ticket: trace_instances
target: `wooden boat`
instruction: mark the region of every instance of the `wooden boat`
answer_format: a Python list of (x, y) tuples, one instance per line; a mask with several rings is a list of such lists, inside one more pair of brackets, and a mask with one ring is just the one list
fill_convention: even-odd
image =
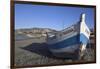
[(49, 47), (48, 47), (50, 51), (51, 51), (54, 56), (62, 58), (75, 58), (75, 57), (79, 59), (84, 55), (84, 50), (85, 52), (87, 44), (89, 41), (90, 31), (86, 24), (85, 19), (85, 14), (83, 14), (85, 13), (81, 14), (80, 21), (77, 23), (71, 26), (56, 33), (52, 34), (52, 35), (48, 33), (47, 40), (47, 44), (49, 44)]

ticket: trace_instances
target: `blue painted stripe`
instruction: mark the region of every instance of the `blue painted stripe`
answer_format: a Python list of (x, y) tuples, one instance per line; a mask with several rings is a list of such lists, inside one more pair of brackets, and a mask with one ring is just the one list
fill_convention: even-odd
[(87, 44), (88, 38), (83, 34), (77, 34), (77, 35), (62, 41), (51, 45), (47, 48), (54, 49), (58, 49), (63, 48), (69, 46), (71, 46), (77, 44), (83, 43), (84, 45), (84, 43)]
[(80, 42), (84, 44), (86, 44), (90, 41), (89, 40), (84, 34), (80, 34)]

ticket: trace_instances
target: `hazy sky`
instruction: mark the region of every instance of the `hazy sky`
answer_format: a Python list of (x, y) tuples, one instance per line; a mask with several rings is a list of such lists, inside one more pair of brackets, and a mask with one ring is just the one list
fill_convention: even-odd
[(36, 27), (43, 28), (51, 28), (57, 30), (62, 30), (64, 25), (64, 29), (65, 28), (73, 24), (78, 22), (80, 18), (80, 14), (83, 13), (87, 14), (86, 15), (86, 24), (87, 24), (89, 28), (93, 28), (94, 26), (94, 9), (92, 8), (87, 8), (71, 7), (57, 6), (53, 6), (39, 5), (23, 4), (15, 4), (15, 29), (24, 28), (32, 28)]

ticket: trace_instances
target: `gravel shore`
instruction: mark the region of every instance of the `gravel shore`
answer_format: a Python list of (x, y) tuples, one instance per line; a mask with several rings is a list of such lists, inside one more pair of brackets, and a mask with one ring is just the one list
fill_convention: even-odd
[[(16, 66), (20, 66), (35, 65), (40, 65), (55, 64), (62, 64), (67, 62), (68, 63), (69, 63), (76, 62), (71, 59), (61, 59), (55, 58), (52, 54), (48, 49), (47, 46), (48, 46), (45, 42), (44, 44), (45, 40), (46, 39), (33, 39), (35, 38), (31, 39), (23, 40), (15, 41), (15, 64)], [(94, 59), (94, 50), (90, 48), (89, 47), (85, 53), (85, 55), (82, 61), (93, 61)]]

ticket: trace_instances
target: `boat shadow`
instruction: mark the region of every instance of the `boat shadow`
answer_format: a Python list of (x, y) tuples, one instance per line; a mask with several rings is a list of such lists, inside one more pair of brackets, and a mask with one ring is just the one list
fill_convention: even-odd
[(29, 51), (33, 53), (39, 54), (39, 55), (51, 58), (57, 58), (54, 56), (53, 55), (49, 50), (48, 47), (49, 45), (45, 43), (33, 43), (27, 46), (23, 47), (20, 48), (28, 51)]

